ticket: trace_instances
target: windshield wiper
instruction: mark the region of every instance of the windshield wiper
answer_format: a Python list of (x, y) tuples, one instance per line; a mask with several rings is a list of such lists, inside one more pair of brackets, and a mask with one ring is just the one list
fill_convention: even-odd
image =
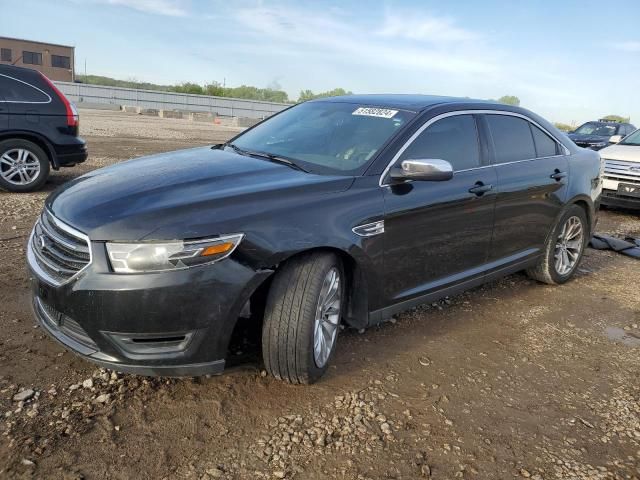
[(237, 146), (232, 143), (228, 143), (223, 146), (227, 146), (233, 149), (237, 154), (252, 156), (266, 159), (275, 163), (286, 165), (294, 169), (308, 173), (310, 172), (296, 163), (287, 158), (270, 153), (257, 151), (245, 150)]

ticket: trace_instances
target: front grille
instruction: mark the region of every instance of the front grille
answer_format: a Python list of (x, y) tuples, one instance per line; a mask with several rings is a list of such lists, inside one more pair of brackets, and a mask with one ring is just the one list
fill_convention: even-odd
[(617, 181), (621, 181), (625, 183), (636, 184), (640, 185), (640, 163), (618, 160), (612, 160), (606, 159), (605, 161), (604, 178)]
[(71, 279), (89, 264), (91, 259), (89, 242), (86, 236), (54, 218), (49, 212), (45, 210), (36, 224), (34, 228), (31, 240), (31, 247), (36, 262), (40, 268), (54, 284), (59, 285)]
[(39, 312), (39, 315), (46, 324), (48, 328), (58, 331), (87, 347), (98, 349), (95, 343), (89, 336), (79, 323), (74, 320), (70, 317), (60, 312), (42, 300), (38, 296), (35, 299), (36, 308)]

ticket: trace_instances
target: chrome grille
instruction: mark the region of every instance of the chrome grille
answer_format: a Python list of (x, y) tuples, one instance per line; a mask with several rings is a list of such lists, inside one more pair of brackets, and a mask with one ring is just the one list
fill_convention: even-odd
[(55, 218), (48, 211), (44, 211), (34, 227), (29, 246), (36, 264), (49, 281), (55, 285), (61, 285), (72, 278), (89, 265), (91, 260), (89, 239), (83, 234), (68, 226)]
[(633, 162), (618, 160), (612, 160), (606, 159), (605, 161), (604, 178), (634, 184), (640, 184), (640, 162)]

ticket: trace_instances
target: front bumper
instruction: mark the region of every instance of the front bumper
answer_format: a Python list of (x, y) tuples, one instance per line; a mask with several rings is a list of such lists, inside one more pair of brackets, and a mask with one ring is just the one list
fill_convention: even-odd
[(603, 205), (623, 208), (634, 209), (640, 209), (640, 198), (636, 197), (626, 196), (618, 194), (616, 190), (603, 189), (601, 201)]
[(215, 264), (183, 270), (139, 275), (118, 275), (110, 271), (104, 243), (91, 242), (92, 261), (89, 266), (63, 285), (52, 285), (39, 273), (30, 241), (27, 254), (32, 294), (32, 305), (36, 319), (46, 332), (70, 350), (99, 365), (118, 371), (154, 376), (193, 376), (222, 373), (224, 367), (228, 343), (242, 308), (255, 290), (272, 272), (268, 270), (256, 271), (231, 257)]

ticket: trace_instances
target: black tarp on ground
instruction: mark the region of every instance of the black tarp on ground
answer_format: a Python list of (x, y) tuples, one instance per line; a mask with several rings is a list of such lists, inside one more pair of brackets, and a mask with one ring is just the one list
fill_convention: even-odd
[(640, 259), (640, 238), (627, 237), (622, 239), (602, 234), (594, 234), (590, 242), (590, 246), (595, 249), (602, 250), (612, 250), (623, 254), (629, 256)]

